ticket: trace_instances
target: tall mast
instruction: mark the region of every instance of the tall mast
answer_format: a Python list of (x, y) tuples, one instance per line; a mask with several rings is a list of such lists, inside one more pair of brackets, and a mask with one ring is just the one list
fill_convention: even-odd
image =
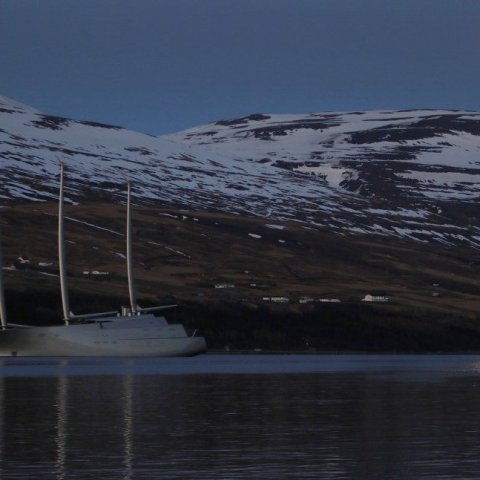
[(131, 185), (129, 181), (127, 184), (127, 229), (126, 233), (127, 245), (127, 269), (128, 281), (130, 304), (131, 313), (135, 315), (138, 309), (136, 300), (135, 287), (134, 283), (133, 268), (132, 240), (131, 228)]
[(69, 325), (70, 313), (68, 291), (66, 276), (66, 257), (64, 241), (64, 165), (63, 161), (60, 161), (60, 181), (59, 200), (58, 223), (58, 251), (59, 261), (60, 281), (63, 313), (65, 325)]
[(1, 242), (1, 236), (0, 239), (0, 320), (1, 328), (2, 330), (6, 329), (7, 323), (5, 301), (3, 283), (3, 269), (2, 271), (3, 265), (2, 259)]

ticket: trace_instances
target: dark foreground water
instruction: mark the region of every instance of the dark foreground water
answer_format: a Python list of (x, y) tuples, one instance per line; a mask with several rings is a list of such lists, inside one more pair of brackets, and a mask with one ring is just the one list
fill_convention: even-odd
[(207, 355), (189, 359), (14, 359), (0, 361), (0, 479), (226, 479), (480, 479), (480, 356), (298, 355)]

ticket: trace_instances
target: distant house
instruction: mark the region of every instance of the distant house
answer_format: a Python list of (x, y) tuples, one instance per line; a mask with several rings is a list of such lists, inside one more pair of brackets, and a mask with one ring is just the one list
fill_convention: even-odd
[(307, 296), (299, 298), (299, 303), (301, 304), (305, 304), (314, 302), (314, 299), (311, 297), (305, 297)]
[(4, 266), (3, 265), (2, 270), (7, 270), (12, 271), (16, 270), (16, 266), (13, 264), (9, 266)]
[(341, 301), (340, 299), (334, 298), (322, 298), (318, 299), (318, 302), (327, 303), (340, 303)]
[(235, 286), (234, 284), (224, 283), (217, 283), (219, 284), (215, 284), (214, 287), (216, 289), (230, 289), (235, 288)]
[(286, 303), (290, 302), (290, 299), (287, 297), (263, 297), (262, 300), (276, 303)]
[(381, 295), (374, 295), (368, 294), (360, 301), (367, 302), (377, 302), (384, 303), (389, 302), (389, 297)]
[(105, 276), (110, 275), (110, 272), (98, 271), (99, 270), (95, 270), (91, 271), (83, 271), (83, 275), (90, 275), (101, 276)]
[(30, 263), (31, 263), (28, 257), (24, 256), (19, 256), (14, 262), (15, 267), (19, 269), (24, 269), (28, 267), (29, 267)]

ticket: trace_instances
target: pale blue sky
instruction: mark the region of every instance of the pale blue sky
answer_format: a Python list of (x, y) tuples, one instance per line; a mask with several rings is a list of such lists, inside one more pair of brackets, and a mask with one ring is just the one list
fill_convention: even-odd
[(345, 110), (424, 108), (452, 108), (480, 110), (480, 0), (0, 0), (0, 94), (34, 106), (46, 113), (110, 123), (153, 134), (172, 132), (219, 119), (241, 116), (256, 112), (281, 113)]

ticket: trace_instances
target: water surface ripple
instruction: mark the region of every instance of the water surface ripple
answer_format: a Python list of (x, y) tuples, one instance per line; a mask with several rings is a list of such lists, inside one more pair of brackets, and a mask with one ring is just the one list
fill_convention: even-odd
[(161, 359), (112, 358), (108, 359), (15, 358), (0, 360), (0, 479), (181, 479), (210, 480), (219, 479), (480, 479), (480, 356), (466, 355), (206, 355), (193, 358)]

